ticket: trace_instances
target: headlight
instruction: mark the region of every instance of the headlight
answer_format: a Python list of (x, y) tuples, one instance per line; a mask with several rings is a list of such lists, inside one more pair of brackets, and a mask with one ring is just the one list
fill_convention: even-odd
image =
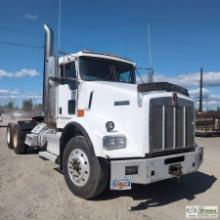
[(114, 149), (125, 148), (126, 146), (126, 137), (121, 135), (119, 136), (105, 136), (103, 139), (103, 147), (108, 150)]

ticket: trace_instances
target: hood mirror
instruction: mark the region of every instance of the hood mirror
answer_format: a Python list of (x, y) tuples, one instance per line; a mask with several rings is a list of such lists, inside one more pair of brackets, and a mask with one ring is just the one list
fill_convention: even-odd
[(76, 80), (78, 79), (66, 77), (49, 77), (49, 81), (56, 83), (55, 84), (55, 86), (62, 85), (68, 85), (70, 90), (74, 90), (77, 89), (78, 85), (79, 85), (79, 81)]

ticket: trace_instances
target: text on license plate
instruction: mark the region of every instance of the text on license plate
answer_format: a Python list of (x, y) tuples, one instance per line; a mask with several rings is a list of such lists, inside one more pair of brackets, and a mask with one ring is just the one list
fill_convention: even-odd
[(129, 179), (122, 179), (120, 180), (112, 180), (111, 182), (110, 189), (113, 190), (127, 190), (131, 189), (131, 180)]

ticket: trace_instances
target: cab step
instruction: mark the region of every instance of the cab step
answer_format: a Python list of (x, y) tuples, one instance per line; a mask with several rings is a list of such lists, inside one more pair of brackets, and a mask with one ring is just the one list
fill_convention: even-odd
[(58, 156), (54, 154), (47, 151), (40, 151), (39, 153), (39, 157), (43, 159), (52, 161), (52, 162), (56, 163), (56, 162), (58, 158)]

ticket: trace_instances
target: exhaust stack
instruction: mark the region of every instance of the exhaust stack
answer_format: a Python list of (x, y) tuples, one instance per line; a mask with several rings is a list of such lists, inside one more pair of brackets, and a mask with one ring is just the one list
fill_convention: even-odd
[(49, 81), (49, 77), (55, 77), (57, 76), (58, 64), (58, 60), (54, 55), (54, 35), (53, 31), (49, 26), (45, 24), (44, 26), (45, 34), (44, 58), (44, 67), (43, 88), (43, 105), (44, 121), (49, 124), (53, 125), (56, 124), (56, 114), (55, 110), (56, 106), (56, 91), (55, 86), (51, 83)]
[(49, 26), (45, 24), (44, 26), (45, 34), (45, 58), (47, 61), (48, 57), (53, 56), (54, 48), (54, 35), (53, 31)]

